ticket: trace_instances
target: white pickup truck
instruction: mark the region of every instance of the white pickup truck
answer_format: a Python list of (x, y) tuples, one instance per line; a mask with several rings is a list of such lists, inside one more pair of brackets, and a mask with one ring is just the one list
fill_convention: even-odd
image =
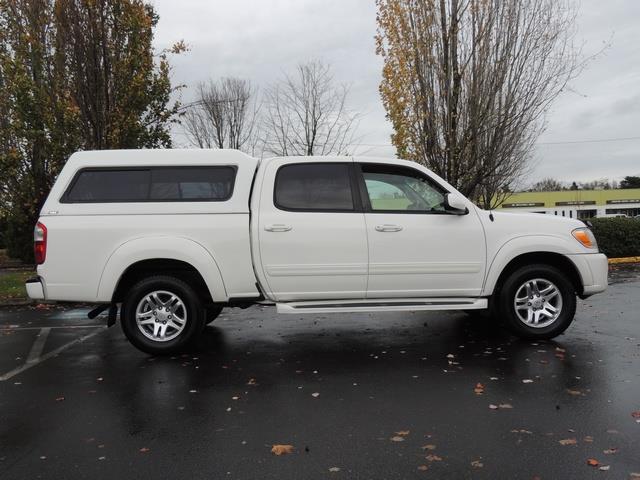
[(519, 336), (530, 338), (551, 338), (563, 332), (572, 322), (576, 308), (576, 295), (584, 297), (606, 290), (608, 265), (588, 227), (578, 220), (537, 214), (509, 214), (481, 210), (442, 179), (415, 162), (362, 157), (281, 157), (259, 161), (237, 151), (219, 150), (80, 151), (69, 158), (45, 202), (34, 235), (38, 276), (26, 282), (27, 292), (32, 299), (97, 303), (93, 316), (109, 307), (109, 324), (115, 322), (119, 305), (122, 329), (130, 341), (141, 350), (155, 354), (173, 352), (184, 347), (227, 306), (246, 306), (256, 303), (275, 303), (280, 313), (373, 312), (400, 310), (489, 310)]

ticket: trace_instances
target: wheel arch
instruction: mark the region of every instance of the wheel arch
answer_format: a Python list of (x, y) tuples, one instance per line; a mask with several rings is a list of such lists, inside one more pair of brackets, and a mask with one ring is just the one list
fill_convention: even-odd
[(519, 254), (504, 262), (499, 271), (490, 272), (490, 278), (485, 285), (485, 291), (487, 295), (491, 295), (499, 291), (505, 280), (508, 276), (520, 268), (527, 265), (540, 264), (548, 265), (559, 269), (568, 274), (569, 279), (573, 285), (577, 294), (581, 296), (583, 289), (583, 282), (579, 271), (574, 263), (564, 254), (553, 251), (534, 251)]
[(202, 245), (189, 239), (177, 237), (145, 237), (126, 242), (118, 247), (111, 255), (105, 265), (99, 283), (97, 295), (100, 301), (111, 302), (121, 301), (122, 294), (126, 289), (145, 275), (161, 274), (172, 275), (192, 283), (206, 302), (226, 302), (228, 298), (222, 275), (215, 259)]

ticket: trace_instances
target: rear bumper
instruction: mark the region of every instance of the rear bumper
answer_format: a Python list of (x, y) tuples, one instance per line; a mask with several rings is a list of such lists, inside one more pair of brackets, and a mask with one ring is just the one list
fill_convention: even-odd
[(582, 279), (583, 287), (582, 296), (588, 296), (605, 291), (608, 284), (608, 258), (603, 254), (577, 254), (568, 256), (576, 266)]
[(27, 294), (31, 299), (37, 300), (41, 300), (45, 299), (44, 288), (41, 279), (38, 277), (34, 277), (27, 280), (25, 284), (26, 288)]

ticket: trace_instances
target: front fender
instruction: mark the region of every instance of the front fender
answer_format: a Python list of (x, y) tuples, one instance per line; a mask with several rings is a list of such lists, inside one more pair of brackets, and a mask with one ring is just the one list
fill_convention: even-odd
[(182, 261), (192, 265), (202, 276), (214, 301), (223, 303), (229, 299), (218, 264), (212, 254), (200, 244), (188, 238), (169, 236), (154, 236), (134, 239), (127, 241), (116, 248), (109, 257), (102, 272), (98, 287), (97, 295), (98, 301), (110, 302), (118, 282), (125, 271), (133, 264), (140, 261), (154, 259), (168, 259)]
[(552, 235), (526, 235), (512, 238), (499, 247), (492, 259), (487, 259), (490, 261), (489, 266), (483, 287), (482, 296), (488, 296), (492, 294), (495, 288), (500, 275), (508, 264), (517, 257), (524, 254), (533, 253), (555, 253), (565, 255), (569, 255), (577, 253), (574, 243), (563, 237)]

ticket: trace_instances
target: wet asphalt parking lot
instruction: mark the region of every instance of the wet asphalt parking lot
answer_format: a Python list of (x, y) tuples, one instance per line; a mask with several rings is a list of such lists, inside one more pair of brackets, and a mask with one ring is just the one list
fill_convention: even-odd
[[(104, 329), (104, 317), (88, 321), (85, 309), (26, 307), (0, 310), (0, 479), (152, 478), (159, 479), (313, 479), (318, 478), (369, 479), (443, 478), (540, 479), (640, 478), (640, 269), (633, 268), (614, 271), (609, 292), (579, 302), (577, 317), (571, 328), (554, 342), (520, 342), (487, 321), (457, 313), (413, 313), (306, 316), (277, 316), (273, 307), (225, 310), (188, 354), (169, 358), (152, 358), (130, 347), (118, 327)], [(292, 453), (276, 456), (270, 452), (275, 444), (293, 445)]]

